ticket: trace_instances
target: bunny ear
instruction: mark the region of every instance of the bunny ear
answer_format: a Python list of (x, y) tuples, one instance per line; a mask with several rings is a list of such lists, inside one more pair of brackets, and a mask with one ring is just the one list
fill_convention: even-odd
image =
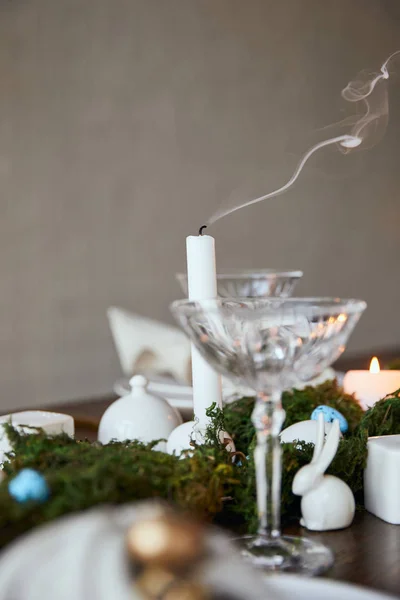
[(319, 413), (317, 419), (317, 433), (313, 456), (311, 462), (313, 463), (317, 462), (322, 450), (324, 441), (325, 433), (325, 424), (324, 415), (321, 413)]
[(339, 420), (335, 419), (333, 422), (330, 430), (325, 444), (317, 460), (317, 466), (320, 473), (324, 473), (330, 464), (334, 457), (337, 451), (339, 443), (340, 435), (340, 431)]

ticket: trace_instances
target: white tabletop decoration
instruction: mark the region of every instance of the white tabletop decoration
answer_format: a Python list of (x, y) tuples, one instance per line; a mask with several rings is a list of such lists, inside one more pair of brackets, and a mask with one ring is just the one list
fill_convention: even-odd
[[(217, 288), (216, 267), (214, 238), (208, 235), (202, 235), (201, 230), (199, 236), (189, 236), (186, 241), (187, 245), (188, 293), (189, 300), (205, 300), (217, 298)], [(205, 411), (214, 403), (222, 409), (222, 401), (221, 378), (217, 373), (200, 355), (192, 344), (192, 374), (194, 414), (200, 430), (210, 423)]]
[[(181, 426), (168, 441), (168, 452), (172, 454), (179, 454), (184, 449), (189, 449), (192, 438), (198, 443), (203, 442), (203, 433), (210, 421), (206, 414), (206, 410), (214, 403), (222, 409), (222, 396), (221, 377), (203, 358), (193, 344), (191, 348), (194, 420)], [(216, 266), (214, 237), (202, 234), (202, 227), (198, 236), (188, 236), (186, 240), (188, 283), (188, 295), (190, 300), (205, 300), (217, 298), (217, 289)]]
[[(130, 394), (119, 399), (109, 406), (103, 415), (99, 427), (98, 440), (104, 444), (108, 443), (112, 440), (122, 441), (129, 440), (137, 440), (148, 443), (158, 439), (167, 439), (173, 430), (183, 422), (179, 412), (174, 408), (162, 397), (147, 392), (147, 381), (145, 377), (138, 375), (129, 380), (132, 390)], [(166, 442), (159, 442), (154, 449), (166, 452)]]
[(364, 472), (364, 500), (365, 508), (371, 513), (385, 521), (392, 524), (400, 525), (400, 435), (389, 435), (368, 438), (368, 453), (367, 466)]
[[(309, 419), (311, 420), (305, 420), (291, 425), (282, 431), (280, 435), (280, 441), (283, 443), (288, 443), (301, 442), (310, 443), (315, 445), (317, 441), (318, 431), (318, 426), (317, 421)], [(331, 423), (325, 422), (324, 426), (326, 435), (328, 434), (331, 428)]]
[(400, 370), (384, 370), (380, 368), (378, 357), (373, 357), (371, 361), (369, 370), (353, 370), (346, 373), (343, 383), (344, 391), (349, 394), (355, 394), (360, 401), (361, 406), (366, 410), (372, 406), (387, 395), (400, 389)]
[(301, 504), (302, 519), (300, 523), (308, 529), (316, 531), (334, 530), (348, 527), (353, 521), (355, 510), (355, 502), (353, 494), (348, 485), (338, 478), (333, 476), (324, 474), (335, 456), (338, 448), (340, 437), (339, 421), (335, 419), (324, 443), (326, 424), (322, 412), (318, 416), (318, 431), (312, 460), (310, 464), (301, 468), (295, 475), (292, 488), (294, 494), (302, 497)]
[(5, 430), (3, 426), (4, 423), (10, 423), (20, 432), (26, 434), (32, 434), (37, 433), (37, 428), (44, 430), (47, 435), (56, 435), (64, 433), (72, 437), (74, 436), (74, 420), (72, 416), (55, 412), (36, 410), (28, 410), (4, 415), (0, 417), (0, 464), (6, 460), (6, 453), (12, 452), (12, 448)]

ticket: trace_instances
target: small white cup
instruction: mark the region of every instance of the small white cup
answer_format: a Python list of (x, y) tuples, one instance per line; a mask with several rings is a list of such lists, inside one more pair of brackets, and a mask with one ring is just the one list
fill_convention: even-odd
[(74, 436), (74, 419), (70, 415), (46, 411), (36, 410), (30, 410), (7, 414), (0, 417), (0, 464), (6, 460), (5, 454), (13, 451), (3, 425), (5, 423), (10, 423), (19, 431), (25, 433), (35, 433), (35, 430), (29, 429), (32, 427), (40, 428), (50, 435), (56, 435), (61, 433), (65, 433), (72, 437)]

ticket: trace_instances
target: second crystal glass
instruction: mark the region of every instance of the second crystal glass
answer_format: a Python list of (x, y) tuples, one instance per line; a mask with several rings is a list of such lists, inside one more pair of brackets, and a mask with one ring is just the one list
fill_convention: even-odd
[(281, 446), (279, 436), (285, 417), (281, 401), (282, 390), (292, 387), (293, 381), (312, 379), (335, 361), (344, 350), (347, 340), (366, 306), (363, 301), (318, 298), (260, 299), (232, 298), (197, 302), (186, 300), (174, 302), (171, 308), (178, 321), (206, 360), (223, 375), (254, 389), (257, 395), (252, 418), (257, 434), (257, 443), (254, 455), (259, 525), (257, 535), (241, 539), (243, 555), (256, 566), (275, 571), (281, 570), (311, 574), (320, 572), (328, 568), (333, 561), (331, 551), (321, 544), (305, 538), (280, 535)]
[[(299, 270), (252, 269), (225, 269), (217, 274), (217, 286), (218, 296), (223, 298), (238, 297), (254, 298), (275, 297), (290, 297), (294, 288), (304, 273)], [(184, 293), (187, 294), (188, 290), (186, 273), (177, 273), (176, 278), (180, 284)]]

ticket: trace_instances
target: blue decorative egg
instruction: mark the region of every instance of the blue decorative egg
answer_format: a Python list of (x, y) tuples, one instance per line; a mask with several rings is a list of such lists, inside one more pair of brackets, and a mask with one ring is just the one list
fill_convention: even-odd
[(318, 414), (322, 413), (324, 417), (325, 422), (332, 423), (335, 419), (339, 420), (340, 432), (345, 433), (348, 429), (348, 424), (346, 419), (340, 412), (333, 408), (325, 405), (320, 405), (314, 409), (311, 415), (312, 420), (318, 420)]
[(32, 469), (27, 468), (20, 471), (8, 484), (8, 490), (11, 496), (20, 503), (24, 503), (29, 501), (44, 502), (50, 497), (50, 491), (48, 485), (44, 477), (38, 472)]

